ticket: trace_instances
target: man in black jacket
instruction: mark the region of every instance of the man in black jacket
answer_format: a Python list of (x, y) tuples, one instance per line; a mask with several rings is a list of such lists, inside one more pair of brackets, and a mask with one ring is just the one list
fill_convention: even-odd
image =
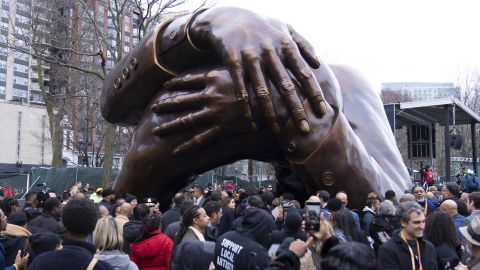
[(181, 219), (181, 208), (185, 201), (185, 195), (182, 193), (176, 193), (173, 199), (174, 205), (174, 206), (163, 214), (162, 219), (162, 227), (161, 229), (164, 233), (168, 225)]
[(56, 233), (62, 235), (63, 231), (60, 224), (61, 204), (60, 200), (56, 198), (48, 198), (44, 204), (44, 213), (34, 219), (30, 222), (28, 226), (29, 230), (32, 234), (49, 232)]
[(417, 202), (406, 202), (400, 204), (397, 215), (399, 215), (402, 229), (395, 231), (390, 239), (380, 247), (378, 254), (378, 269), (390, 270), (388, 269), (403, 270), (419, 269), (428, 270), (437, 270), (436, 252), (434, 246), (429, 242), (423, 239), (423, 235), (425, 224), (425, 216), (423, 208)]
[(263, 244), (269, 241), (269, 237), (271, 234), (274, 221), (270, 213), (264, 210), (257, 208), (250, 208), (245, 210), (245, 214), (242, 221), (241, 226), (234, 231), (228, 232), (218, 238), (215, 249), (215, 258), (214, 262), (216, 270), (229, 269), (264, 269), (269, 265), (270, 261), (267, 250)]
[(41, 270), (45, 269), (54, 270), (62, 270), (66, 269), (73, 270), (84, 270), (94, 265), (93, 270), (113, 269), (109, 264), (100, 260), (97, 261), (93, 256), (96, 251), (95, 246), (87, 242), (88, 235), (92, 233), (95, 228), (97, 220), (96, 208), (93, 203), (86, 199), (75, 198), (67, 203), (63, 209), (62, 221), (64, 225), (64, 234), (65, 238), (63, 242), (63, 249), (58, 251), (51, 251), (43, 253), (34, 259), (29, 268), (31, 270)]

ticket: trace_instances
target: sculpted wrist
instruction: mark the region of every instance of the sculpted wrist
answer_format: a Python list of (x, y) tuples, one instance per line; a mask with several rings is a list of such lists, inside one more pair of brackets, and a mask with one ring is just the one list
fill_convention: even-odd
[[(164, 30), (157, 36), (156, 43), (156, 57), (159, 65), (166, 67), (173, 73), (178, 74), (192, 67), (201, 65), (204, 66), (204, 64), (213, 59), (212, 53), (199, 47), (196, 43), (194, 43), (190, 34), (190, 25), (197, 15), (206, 10), (201, 10), (192, 15), (180, 17), (174, 20), (166, 26)], [(182, 58), (182, 62), (178, 60)]]

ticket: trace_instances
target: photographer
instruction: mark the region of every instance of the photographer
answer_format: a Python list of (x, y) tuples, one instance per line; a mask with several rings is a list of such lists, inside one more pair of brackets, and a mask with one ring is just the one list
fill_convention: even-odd
[(46, 199), (43, 208), (43, 214), (31, 221), (29, 225), (29, 229), (32, 234), (38, 233), (49, 232), (56, 233), (62, 235), (63, 231), (60, 224), (61, 206), (61, 201), (54, 197)]

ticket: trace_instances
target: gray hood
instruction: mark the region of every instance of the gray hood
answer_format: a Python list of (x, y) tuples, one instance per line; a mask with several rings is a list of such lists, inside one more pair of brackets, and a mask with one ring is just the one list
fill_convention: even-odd
[(99, 260), (105, 261), (106, 262), (111, 265), (114, 270), (138, 270), (138, 268), (135, 264), (134, 262), (131, 262), (129, 256), (126, 254), (124, 254), (117, 250), (113, 250), (115, 251), (104, 251), (96, 254), (95, 257)]

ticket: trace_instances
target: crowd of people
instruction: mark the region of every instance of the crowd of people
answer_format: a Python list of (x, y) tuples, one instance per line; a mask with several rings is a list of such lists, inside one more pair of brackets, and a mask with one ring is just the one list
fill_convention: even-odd
[[(349, 209), (348, 193), (340, 192), (334, 194), (321, 190), (310, 196), (306, 202), (299, 202), (290, 193), (276, 194), (270, 185), (259, 190), (252, 188), (226, 191), (220, 184), (213, 190), (197, 185), (175, 195), (163, 214), (155, 198), (145, 198), (141, 201), (129, 194), (124, 198), (118, 198), (112, 188), (99, 188), (89, 195), (90, 188), (79, 183), (61, 195), (61, 199), (47, 192), (29, 192), (22, 207), (16, 199), (6, 198), (1, 201), (0, 220), (0, 269), (114, 269), (118, 270), (157, 269), (359, 269), (480, 269), (480, 192), (463, 193), (455, 182), (447, 182), (438, 189), (434, 184), (426, 190), (421, 186), (413, 186), (410, 191), (399, 195), (390, 190), (383, 194), (369, 193), (362, 210)], [(308, 204), (319, 204), (318, 227), (312, 231), (305, 220), (305, 209)]]

